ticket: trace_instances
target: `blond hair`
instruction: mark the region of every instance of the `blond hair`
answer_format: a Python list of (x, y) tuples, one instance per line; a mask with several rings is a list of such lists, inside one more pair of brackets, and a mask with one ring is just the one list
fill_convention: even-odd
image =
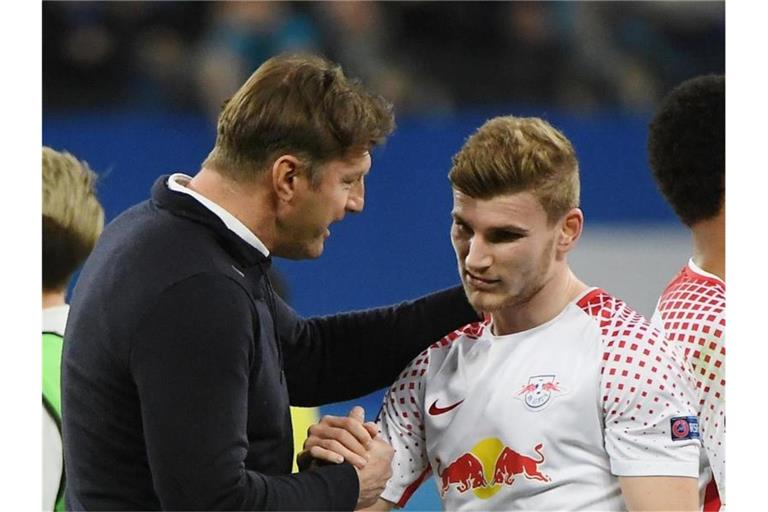
[(42, 148), (42, 210), (43, 232), (43, 288), (53, 290), (65, 287), (72, 274), (92, 250), (104, 226), (104, 211), (95, 194), (96, 174), (89, 168), (87, 163), (78, 160), (68, 152), (59, 152), (47, 147)]
[(225, 104), (219, 117), (215, 147), (203, 163), (236, 180), (250, 182), (281, 153), (293, 154), (306, 161), (308, 172), (314, 179), (316, 166), (332, 159), (344, 158), (351, 149), (367, 149), (384, 141), (394, 128), (393, 106), (381, 97), (369, 93), (356, 81), (347, 79), (339, 66), (323, 58), (310, 55), (280, 55), (264, 62)]
[(478, 199), (489, 199), (499, 195), (530, 191), (538, 198), (547, 214), (549, 223), (557, 221), (569, 210), (579, 205), (580, 184), (578, 164), (573, 146), (563, 134), (544, 120), (534, 117), (526, 118), (504, 116), (490, 119), (473, 134), (453, 158), (453, 164), (449, 177), (453, 187), (465, 194)]

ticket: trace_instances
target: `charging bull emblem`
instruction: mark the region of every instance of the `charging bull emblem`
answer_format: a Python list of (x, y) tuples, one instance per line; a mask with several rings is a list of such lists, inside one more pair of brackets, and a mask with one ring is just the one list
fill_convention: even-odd
[(513, 485), (518, 475), (524, 476), (526, 480), (530, 480), (546, 483), (551, 482), (551, 478), (540, 470), (540, 466), (545, 462), (543, 443), (537, 443), (533, 449), (537, 456), (531, 457), (520, 453), (507, 446), (499, 438), (485, 438), (476, 444), (470, 452), (463, 454), (443, 468), (440, 458), (436, 459), (437, 474), (440, 479), (440, 494), (443, 498), (449, 491), (464, 493), (470, 491), (479, 499), (488, 499), (504, 487)]
[(451, 484), (458, 484), (458, 491), (463, 493), (470, 489), (481, 487), (485, 487), (487, 483), (483, 474), (484, 470), (481, 462), (474, 454), (468, 453), (461, 456), (441, 471), (440, 466), (440, 462), (438, 459), (438, 474), (441, 480), (441, 495), (445, 495)]
[(539, 471), (538, 466), (543, 463), (545, 459), (541, 451), (543, 446), (540, 442), (535, 446), (534, 451), (539, 455), (538, 460), (532, 458), (518, 453), (510, 448), (505, 447), (498, 459), (496, 463), (494, 474), (494, 483), (510, 485), (513, 483), (515, 475), (523, 475), (528, 479), (533, 479), (545, 482), (549, 482), (550, 478)]

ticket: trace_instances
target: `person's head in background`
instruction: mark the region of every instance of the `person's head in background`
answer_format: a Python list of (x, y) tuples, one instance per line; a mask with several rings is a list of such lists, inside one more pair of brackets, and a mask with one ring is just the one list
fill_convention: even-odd
[(60, 152), (44, 146), (42, 152), (42, 284), (43, 308), (51, 307), (64, 304), (68, 285), (73, 274), (84, 261), (95, 245), (104, 225), (104, 211), (96, 196), (95, 187), (97, 176), (86, 163), (80, 161), (68, 152)]
[[(694, 257), (699, 266), (719, 275), (720, 267), (724, 270), (725, 190), (725, 77), (721, 75), (704, 75), (687, 80), (679, 85), (666, 96), (649, 127), (648, 146), (648, 156), (653, 175), (663, 195), (683, 223), (692, 230), (694, 238)], [(711, 269), (706, 268), (709, 263), (715, 267)]]

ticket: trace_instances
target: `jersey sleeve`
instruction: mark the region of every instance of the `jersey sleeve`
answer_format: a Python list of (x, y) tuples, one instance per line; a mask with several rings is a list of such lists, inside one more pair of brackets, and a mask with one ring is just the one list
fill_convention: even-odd
[(690, 371), (682, 355), (672, 348), (659, 330), (653, 327), (640, 315), (620, 304), (610, 320), (601, 322), (604, 345), (601, 386), (606, 451), (609, 455), (612, 473), (618, 476), (673, 476), (698, 477), (700, 442), (695, 406), (695, 390)]
[(721, 330), (720, 337), (710, 341), (693, 355), (699, 359), (693, 360), (695, 377), (700, 384), (701, 399), (700, 408), (700, 414), (702, 441), (717, 486), (721, 501), (725, 501), (726, 491), (726, 466), (725, 461), (726, 451), (725, 444), (726, 440), (725, 425), (725, 352), (725, 336)]
[(725, 496), (725, 421), (726, 349), (725, 345), (726, 315), (725, 284), (718, 279), (698, 274), (687, 266), (669, 284), (662, 295), (654, 315), (669, 342), (682, 352), (691, 366), (698, 393), (699, 418), (702, 444), (715, 479), (721, 501)]
[(431, 469), (428, 459), (425, 441), (425, 430), (423, 418), (426, 375), (429, 363), (429, 348), (416, 357), (405, 369), (386, 394), (377, 421), (381, 434), (391, 445), (395, 451), (392, 463), (392, 476), (380, 498), (402, 507), (425, 479), (430, 475)]

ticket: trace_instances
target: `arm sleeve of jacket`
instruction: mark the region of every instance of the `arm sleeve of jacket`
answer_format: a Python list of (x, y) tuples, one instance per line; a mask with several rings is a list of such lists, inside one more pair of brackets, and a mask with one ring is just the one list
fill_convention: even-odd
[(416, 355), (449, 332), (469, 323), (477, 321), (481, 318), (470, 306), (461, 287), (454, 287), (394, 306), (303, 320), (278, 298), (279, 335), (285, 350), (286, 373), (292, 405), (312, 406), (355, 398), (391, 384), (403, 369)]
[(223, 276), (200, 274), (177, 283), (162, 294), (157, 302), (149, 307), (133, 336), (130, 363), (140, 401), (144, 437), (155, 490), (164, 509), (195, 510), (248, 510), (353, 509), (358, 497), (358, 479), (354, 468), (347, 464), (327, 466), (300, 474), (273, 476), (244, 469), (249, 446), (247, 436), (249, 377), (253, 365), (259, 365), (259, 347), (254, 342), (254, 328), (258, 326), (255, 311), (245, 291), (236, 283)]

